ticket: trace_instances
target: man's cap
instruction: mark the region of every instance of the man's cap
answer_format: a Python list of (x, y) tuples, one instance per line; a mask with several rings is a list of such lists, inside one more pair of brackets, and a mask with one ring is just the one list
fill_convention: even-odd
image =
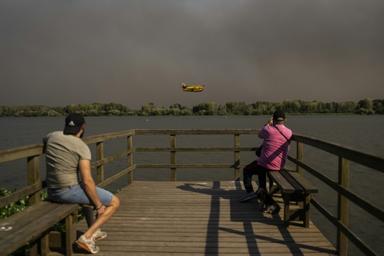
[(276, 121), (284, 121), (285, 119), (285, 114), (284, 112), (280, 110), (276, 110), (273, 114), (273, 120)]
[(80, 131), (81, 127), (85, 122), (85, 120), (83, 116), (79, 114), (75, 113), (71, 113), (66, 117), (65, 121), (65, 125), (63, 133), (66, 134), (76, 134)]

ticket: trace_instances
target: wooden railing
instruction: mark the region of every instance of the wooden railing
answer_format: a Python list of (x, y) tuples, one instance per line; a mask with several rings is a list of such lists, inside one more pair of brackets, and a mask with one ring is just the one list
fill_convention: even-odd
[[(133, 181), (133, 171), (137, 168), (166, 168), (170, 170), (169, 176), (171, 181), (176, 180), (177, 169), (182, 168), (234, 168), (233, 178), (237, 180), (240, 178), (241, 163), (240, 152), (257, 150), (255, 147), (240, 147), (240, 135), (258, 135), (258, 130), (250, 129), (202, 130), (161, 130), (137, 129), (92, 136), (85, 139), (86, 144), (96, 144), (96, 160), (91, 163), (96, 172), (96, 179), (99, 186), (106, 186), (127, 175), (128, 185)], [(348, 241), (354, 243), (365, 255), (378, 255), (349, 228), (349, 202), (352, 202), (379, 220), (384, 222), (384, 211), (355, 193), (349, 189), (349, 162), (352, 161), (367, 167), (379, 173), (384, 171), (384, 159), (317, 139), (299, 135), (294, 135), (292, 140), (296, 142), (296, 157), (288, 156), (288, 159), (296, 165), (296, 171), (301, 172), (305, 171), (323, 182), (338, 193), (337, 211), (337, 216), (334, 216), (314, 198), (311, 201), (312, 205), (332, 223), (337, 227), (337, 249), (340, 255), (348, 255)], [(40, 160), (43, 154), (41, 144), (8, 150), (0, 151), (0, 163), (8, 162), (19, 159), (26, 159), (27, 167), (27, 177), (28, 185), (7, 196), (0, 198), (0, 208), (29, 195), (31, 204), (40, 200), (40, 193), (43, 188), (40, 176)], [(304, 162), (304, 144), (338, 156), (338, 181), (336, 182)], [(233, 137), (233, 147), (177, 147), (177, 135), (227, 135)], [(233, 161), (229, 163), (200, 163), (186, 164), (177, 162), (177, 152), (233, 152)], [(133, 137), (141, 135), (162, 135), (169, 136), (169, 147), (133, 147)], [(169, 164), (162, 164), (134, 163), (133, 156), (134, 152), (169, 152), (170, 156)], [(105, 156), (104, 143), (113, 139), (126, 139), (126, 150), (115, 155)], [(128, 167), (110, 176), (105, 178), (105, 164), (126, 158)]]
[[(134, 152), (170, 152), (170, 164), (137, 164), (137, 168), (168, 168), (171, 170), (170, 175), (170, 180), (172, 181), (176, 180), (176, 170), (179, 168), (234, 168), (234, 173), (233, 178), (237, 181), (240, 177), (240, 169), (244, 166), (240, 164), (240, 151), (252, 151), (256, 150), (256, 147), (240, 147), (240, 134), (254, 135), (258, 134), (258, 130), (250, 129), (236, 129), (214, 130), (163, 130), (135, 129), (135, 136), (144, 135), (168, 135), (170, 146), (168, 147), (136, 147)], [(176, 135), (228, 135), (233, 136), (233, 147), (176, 147)], [(194, 164), (177, 163), (176, 158), (176, 152), (233, 152), (233, 162), (223, 163), (192, 163)]]
[[(96, 168), (96, 182), (99, 186), (104, 187), (109, 185), (124, 176), (127, 175), (128, 184), (132, 183), (133, 179), (133, 172), (136, 167), (133, 161), (133, 156), (134, 152), (133, 143), (134, 130), (129, 130), (125, 131), (92, 136), (85, 139), (84, 141), (88, 144), (96, 144), (96, 161), (91, 165)], [(105, 156), (104, 143), (113, 139), (125, 139), (127, 143), (127, 149), (117, 154), (109, 156)], [(127, 168), (119, 171), (115, 174), (109, 177), (105, 178), (105, 165), (112, 162), (122, 159), (127, 157)]]
[[(128, 174), (128, 183), (131, 183), (133, 179), (133, 171), (135, 168), (133, 161), (133, 149), (132, 138), (134, 134), (134, 130), (104, 134), (89, 137), (83, 140), (89, 145), (94, 144), (96, 145), (96, 160), (92, 164), (93, 169), (96, 169), (97, 175), (96, 180), (99, 186), (104, 187), (114, 182), (123, 176)], [(43, 145), (32, 145), (30, 146), (22, 147), (13, 149), (0, 151), (0, 164), (7, 162), (24, 159), (26, 160), (27, 182), (27, 186), (18, 189), (11, 194), (0, 198), (0, 207), (3, 207), (17, 201), (28, 197), (29, 201), (28, 204), (31, 205), (41, 200), (41, 196), (40, 195), (44, 188), (42, 180), (40, 176), (40, 167), (43, 154)], [(113, 139), (120, 139), (123, 138), (127, 139), (127, 150), (116, 155), (104, 157), (104, 142)], [(106, 164), (125, 157), (128, 159), (127, 168), (126, 168), (107, 178), (105, 176), (104, 167)]]
[(0, 151), (0, 164), (2, 163), (9, 162), (21, 159), (26, 159), (27, 182), (27, 186), (24, 187), (15, 191), (11, 194), (0, 198), (0, 207), (3, 207), (13, 202), (17, 201), (26, 197), (30, 198), (29, 203), (34, 204), (40, 200), (40, 192), (43, 188), (40, 176), (40, 158), (43, 152), (43, 148), (42, 145), (33, 145), (29, 146), (23, 147), (13, 149)]
[[(288, 159), (296, 165), (296, 171), (300, 173), (305, 171), (319, 179), (331, 188), (337, 192), (338, 196), (337, 209), (338, 209), (337, 216), (334, 216), (314, 198), (311, 201), (312, 205), (332, 223), (337, 229), (337, 249), (340, 255), (348, 255), (348, 241), (354, 243), (361, 251), (367, 255), (378, 255), (372, 249), (355, 234), (349, 227), (349, 202), (352, 202), (379, 220), (384, 222), (384, 211), (361, 197), (349, 189), (349, 179), (350, 173), (349, 166), (349, 162), (352, 161), (366, 167), (368, 167), (377, 172), (384, 172), (384, 159), (321, 140), (300, 135), (294, 135), (292, 140), (296, 142), (296, 157), (288, 156)], [(170, 152), (171, 158), (169, 164), (137, 164), (137, 168), (170, 168), (170, 180), (176, 180), (176, 168), (234, 168), (234, 179), (240, 179), (240, 169), (244, 166), (240, 161), (240, 152), (245, 151), (255, 151), (256, 147), (240, 147), (240, 136), (245, 135), (258, 134), (259, 130), (251, 129), (209, 130), (135, 130), (135, 135), (170, 135), (170, 147), (152, 147), (136, 148), (135, 152)], [(304, 144), (338, 156), (338, 182), (335, 182), (317, 170), (304, 163)], [(176, 135), (231, 135), (234, 139), (233, 147), (176, 147)], [(176, 163), (176, 152), (234, 152), (233, 163), (200, 164), (198, 163), (190, 164), (186, 164)]]
[[(384, 172), (384, 159), (379, 157), (368, 154), (317, 139), (299, 135), (294, 135), (293, 139), (296, 143), (297, 154), (296, 158), (288, 156), (289, 160), (296, 164), (297, 171), (304, 170), (320, 180), (332, 189), (337, 192), (338, 197), (337, 206), (337, 216), (334, 216), (313, 197), (311, 202), (319, 212), (325, 216), (337, 229), (337, 249), (340, 255), (348, 255), (348, 241), (350, 241), (367, 255), (378, 255), (349, 228), (349, 202), (352, 202), (363, 210), (375, 217), (382, 222), (384, 222), (384, 211), (350, 190), (349, 186), (350, 172), (350, 162), (354, 162), (363, 166), (371, 168), (377, 174)], [(319, 149), (337, 156), (338, 158), (338, 181), (336, 182), (322, 173), (303, 162), (303, 144)]]

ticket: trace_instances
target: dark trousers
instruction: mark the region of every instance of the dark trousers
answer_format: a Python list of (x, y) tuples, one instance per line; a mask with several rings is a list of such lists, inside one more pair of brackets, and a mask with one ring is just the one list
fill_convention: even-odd
[(269, 205), (273, 203), (274, 203), (274, 201), (271, 196), (267, 193), (266, 183), (266, 179), (267, 173), (270, 170), (268, 169), (258, 165), (256, 160), (249, 164), (244, 167), (243, 172), (243, 181), (246, 192), (249, 193), (253, 192), (252, 179), (253, 174), (258, 176), (259, 185), (259, 189), (263, 189), (264, 193), (263, 194), (265, 204)]

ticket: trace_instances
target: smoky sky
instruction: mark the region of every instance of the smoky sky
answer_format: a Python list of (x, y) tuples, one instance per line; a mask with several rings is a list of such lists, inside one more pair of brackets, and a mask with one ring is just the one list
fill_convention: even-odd
[[(135, 107), (151, 101), (159, 105), (178, 103), (187, 105), (211, 101), (222, 103), (232, 101), (277, 101), (297, 99), (331, 101), (341, 101), (384, 97), (384, 1), (380, 0), (183, 0), (83, 0), (75, 1), (33, 0), (0, 0), (0, 105), (25, 105), (29, 104), (64, 105), (74, 103), (115, 102)], [(186, 93), (181, 91), (181, 82), (206, 84), (206, 90), (202, 93)]]

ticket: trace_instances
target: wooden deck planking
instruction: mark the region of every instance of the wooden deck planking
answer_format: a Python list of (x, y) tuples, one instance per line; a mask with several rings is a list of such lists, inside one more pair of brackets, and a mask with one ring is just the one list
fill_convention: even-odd
[[(334, 247), (320, 232), (312, 222), (307, 230), (300, 226), (291, 225), (287, 228), (283, 227), (282, 216), (273, 216), (257, 211), (257, 206), (254, 202), (240, 203), (239, 199), (244, 193), (241, 183), (228, 181), (214, 182), (163, 182), (135, 181), (134, 183), (120, 191), (118, 195), (121, 200), (121, 207), (114, 217), (102, 229), (108, 233), (108, 238), (97, 243), (101, 250), (100, 255), (225, 255), (327, 255), (336, 253)], [(78, 230), (85, 230), (85, 223), (78, 223)], [(76, 255), (82, 255), (76, 249)]]

